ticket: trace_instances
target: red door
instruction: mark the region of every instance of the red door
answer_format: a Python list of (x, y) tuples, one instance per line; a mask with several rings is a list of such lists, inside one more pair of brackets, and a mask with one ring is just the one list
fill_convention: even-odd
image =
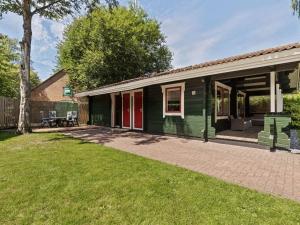
[(143, 93), (141, 92), (134, 92), (134, 128), (137, 129), (143, 129)]
[(130, 94), (128, 93), (124, 94), (123, 95), (123, 127), (128, 128), (130, 128)]

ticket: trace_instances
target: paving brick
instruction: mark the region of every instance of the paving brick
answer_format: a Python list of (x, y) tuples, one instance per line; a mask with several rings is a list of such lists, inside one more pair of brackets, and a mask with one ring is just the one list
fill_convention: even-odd
[(128, 152), (149, 158), (176, 165), (201, 173), (216, 177), (220, 179), (254, 189), (263, 192), (285, 197), (293, 200), (300, 201), (300, 155), (291, 154), (285, 151), (278, 151), (274, 153), (264, 150), (254, 148), (209, 142), (205, 143), (199, 140), (188, 139), (173, 137), (131, 132), (108, 132), (107, 129), (100, 128), (98, 129), (75, 130), (65, 132), (65, 134), (91, 141)]

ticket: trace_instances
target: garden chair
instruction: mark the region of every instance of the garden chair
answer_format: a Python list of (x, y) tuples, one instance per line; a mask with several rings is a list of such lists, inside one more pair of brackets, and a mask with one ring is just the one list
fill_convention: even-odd
[(56, 111), (49, 111), (49, 121), (48, 122), (50, 127), (51, 127), (55, 124), (57, 127), (58, 125), (55, 118), (56, 118), (57, 114)]
[(75, 124), (79, 126), (78, 118), (78, 114), (77, 111), (68, 111), (67, 114), (67, 121), (68, 125), (71, 124), (73, 126), (75, 126)]

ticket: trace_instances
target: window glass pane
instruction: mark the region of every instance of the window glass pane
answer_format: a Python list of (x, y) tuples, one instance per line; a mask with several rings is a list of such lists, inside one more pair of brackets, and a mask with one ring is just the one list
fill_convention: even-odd
[(172, 89), (167, 89), (167, 111), (170, 112), (180, 112), (181, 96), (181, 92), (180, 88), (176, 88)]
[(217, 97), (216, 95), (217, 107), (216, 105), (217, 109), (217, 115), (222, 115), (222, 110), (223, 112), (222, 107), (222, 89), (221, 87), (217, 87)]
[(227, 89), (223, 89), (223, 115), (225, 116), (229, 115), (229, 91)]

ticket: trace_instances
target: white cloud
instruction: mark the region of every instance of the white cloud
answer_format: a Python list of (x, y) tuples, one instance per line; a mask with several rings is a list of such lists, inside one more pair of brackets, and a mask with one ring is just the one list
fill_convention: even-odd
[[(216, 28), (205, 28), (199, 29), (199, 24), (196, 23), (192, 24), (190, 28), (186, 30), (181, 30), (180, 32), (176, 32), (176, 41), (171, 44), (175, 56), (174, 59), (174, 67), (180, 67), (188, 65), (200, 63), (202, 61), (207, 59), (208, 52), (219, 43), (223, 41), (230, 32), (235, 29), (239, 26), (243, 24), (248, 19), (249, 15), (247, 14), (237, 14), (237, 15), (229, 19), (221, 24), (217, 24)], [(191, 32), (194, 30), (200, 30), (200, 32)], [(191, 37), (188, 39), (186, 38)]]
[[(259, 49), (274, 46), (282, 43), (285, 30), (286, 30), (287, 21), (291, 23), (290, 15), (290, 8), (283, 9), (284, 2), (279, 2), (268, 7), (268, 12), (273, 12), (267, 14), (264, 7), (248, 8), (241, 10), (224, 20), (216, 20), (212, 23), (207, 24), (207, 21), (211, 20), (210, 16), (206, 14), (205, 21), (201, 21), (200, 10), (196, 8), (185, 11), (176, 11), (176, 14), (172, 15), (163, 21), (163, 30), (167, 36), (167, 42), (174, 54), (173, 66), (180, 67), (200, 63), (204, 61), (215, 59)], [(295, 39), (295, 34), (291, 35), (285, 34), (291, 39)]]
[(15, 38), (21, 39), (22, 35), (23, 35), (22, 26), (22, 20), (21, 16), (12, 13), (8, 13), (8, 14), (3, 15), (3, 19), (0, 20), (0, 33), (3, 33), (10, 36), (10, 37)]
[(47, 30), (46, 29), (44, 25), (46, 20), (38, 16), (34, 16), (32, 20), (32, 27), (33, 39), (36, 40), (40, 41), (41, 40), (47, 40), (49, 39), (49, 35)]
[(52, 21), (50, 25), (50, 30), (52, 34), (56, 39), (61, 40), (63, 39), (63, 33), (65, 28), (65, 24), (62, 22), (60, 22)]

